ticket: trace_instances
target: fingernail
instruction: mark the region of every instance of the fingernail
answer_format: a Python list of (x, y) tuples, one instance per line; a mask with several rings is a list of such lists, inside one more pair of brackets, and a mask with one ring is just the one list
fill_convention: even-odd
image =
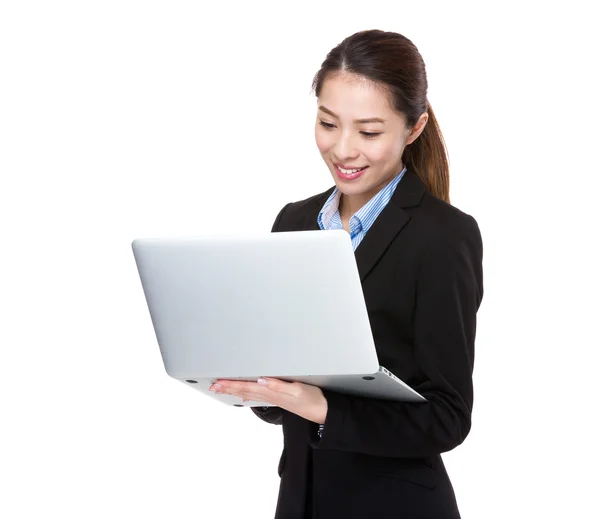
[(222, 384), (217, 383), (212, 386), (213, 389), (219, 389), (223, 387)]
[(268, 383), (268, 381), (266, 379), (262, 378), (258, 378), (257, 383), (263, 385), (267, 385)]

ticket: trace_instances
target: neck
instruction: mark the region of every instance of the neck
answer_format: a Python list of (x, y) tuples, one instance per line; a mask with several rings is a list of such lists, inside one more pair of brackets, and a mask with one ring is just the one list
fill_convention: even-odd
[[(345, 195), (342, 192), (338, 209), (342, 219), (349, 219), (383, 189), (395, 179), (398, 175), (394, 175), (393, 177), (386, 180), (371, 190), (367, 192), (354, 195)], [(401, 162), (398, 171), (401, 172), (403, 167)]]

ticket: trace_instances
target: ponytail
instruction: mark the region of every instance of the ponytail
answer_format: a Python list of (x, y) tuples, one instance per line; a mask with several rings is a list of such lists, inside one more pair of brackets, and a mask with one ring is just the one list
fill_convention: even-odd
[(407, 168), (417, 175), (431, 194), (440, 199), (450, 203), (449, 190), (449, 169), (446, 146), (436, 118), (430, 104), (427, 101), (427, 110), (429, 118), (423, 131), (415, 141), (405, 147), (402, 159)]

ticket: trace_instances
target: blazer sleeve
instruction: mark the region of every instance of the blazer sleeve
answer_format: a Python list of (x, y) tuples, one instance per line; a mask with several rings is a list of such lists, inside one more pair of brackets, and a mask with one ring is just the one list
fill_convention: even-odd
[[(282, 425), (283, 411), (280, 407), (274, 406), (259, 406), (257, 407), (251, 407), (252, 411), (265, 422), (277, 425)], [(270, 232), (278, 232), (281, 219), (285, 211), (290, 204), (283, 207), (277, 216)]]
[(414, 349), (416, 362), (421, 373), (420, 382), (412, 387), (427, 399), (426, 403), (395, 402), (347, 395), (327, 390), (323, 391), (328, 403), (328, 411), (322, 436), (318, 436), (316, 428), (309, 441), (314, 449), (333, 449), (386, 457), (423, 457), (448, 451), (462, 443), (470, 430), (473, 399), (472, 377), (476, 328), (476, 314), (483, 296), (483, 280), (482, 265), (483, 247), (479, 228), (473, 216), (465, 215), (453, 229), (447, 229), (430, 243), (418, 273), (414, 320)]

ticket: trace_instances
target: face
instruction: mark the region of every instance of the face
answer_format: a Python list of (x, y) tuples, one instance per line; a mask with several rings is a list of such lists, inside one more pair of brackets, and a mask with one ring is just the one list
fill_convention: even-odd
[(404, 117), (393, 110), (383, 91), (371, 82), (354, 74), (342, 73), (326, 79), (319, 95), (315, 133), (317, 146), (334, 179), (336, 185), (342, 193), (345, 215), (353, 214), (391, 181), (403, 168), (401, 157), (405, 146), (415, 140), (423, 129), (427, 120), (427, 113), (423, 114), (413, 131), (405, 126)]

